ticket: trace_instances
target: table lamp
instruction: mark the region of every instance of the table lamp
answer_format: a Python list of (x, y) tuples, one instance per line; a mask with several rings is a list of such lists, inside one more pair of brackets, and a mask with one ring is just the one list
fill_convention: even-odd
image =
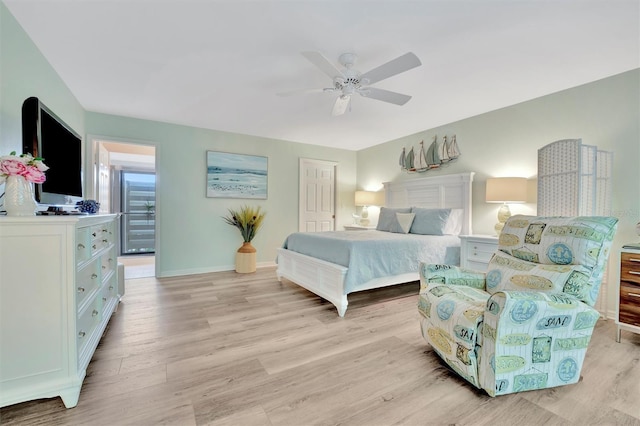
[(498, 223), (494, 227), (497, 235), (499, 236), (503, 228), (505, 223), (511, 215), (511, 212), (508, 204), (521, 203), (525, 203), (527, 199), (527, 179), (515, 177), (504, 177), (500, 178), (488, 178), (486, 182), (486, 203), (502, 203), (497, 215), (498, 219)]
[(363, 226), (368, 226), (370, 222), (368, 218), (368, 207), (370, 206), (379, 204), (379, 198), (376, 192), (370, 191), (355, 191), (355, 206), (361, 206), (362, 210), (360, 218), (360, 224)]

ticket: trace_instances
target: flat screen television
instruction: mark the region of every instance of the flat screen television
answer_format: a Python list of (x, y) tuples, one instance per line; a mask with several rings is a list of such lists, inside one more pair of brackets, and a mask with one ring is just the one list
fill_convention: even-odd
[(45, 205), (74, 205), (78, 201), (82, 200), (83, 192), (82, 139), (79, 135), (58, 117), (36, 97), (30, 97), (24, 101), (22, 108), (23, 144), (23, 153), (29, 153), (36, 157), (41, 157), (49, 169), (45, 172), (46, 178), (44, 183), (35, 185), (35, 191), (36, 201)]

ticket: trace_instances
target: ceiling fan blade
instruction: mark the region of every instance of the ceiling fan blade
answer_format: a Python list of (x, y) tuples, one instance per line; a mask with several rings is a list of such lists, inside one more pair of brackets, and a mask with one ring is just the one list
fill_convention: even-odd
[(334, 78), (339, 76), (343, 76), (342, 72), (338, 68), (319, 52), (307, 51), (302, 53), (302, 55), (315, 65), (328, 76), (333, 80)]
[(332, 116), (336, 116), (344, 114), (348, 107), (351, 99), (352, 98), (348, 95), (342, 95), (337, 98), (332, 111)]
[(327, 90), (328, 89), (316, 88), (311, 88), (309, 89), (298, 89), (282, 92), (276, 93), (277, 96), (284, 97), (313, 93), (321, 93)]
[(421, 65), (421, 61), (414, 53), (410, 52), (395, 59), (377, 67), (361, 75), (361, 81), (367, 79), (366, 85), (373, 84), (382, 80), (409, 70)]
[(362, 96), (386, 102), (398, 105), (403, 105), (407, 103), (412, 97), (411, 96), (398, 93), (382, 89), (374, 88), (369, 87), (359, 92)]

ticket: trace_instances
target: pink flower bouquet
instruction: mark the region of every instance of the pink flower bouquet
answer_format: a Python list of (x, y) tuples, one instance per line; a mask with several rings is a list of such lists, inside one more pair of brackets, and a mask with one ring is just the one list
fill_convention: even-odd
[(9, 176), (22, 176), (28, 181), (34, 183), (43, 183), (46, 179), (44, 172), (49, 169), (43, 162), (43, 158), (35, 157), (29, 154), (23, 154), (18, 156), (14, 150), (7, 156), (0, 157), (0, 184), (4, 183)]

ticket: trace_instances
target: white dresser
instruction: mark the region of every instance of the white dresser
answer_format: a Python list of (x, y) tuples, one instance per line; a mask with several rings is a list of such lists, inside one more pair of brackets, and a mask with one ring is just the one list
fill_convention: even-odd
[(33, 399), (60, 396), (68, 409), (77, 404), (87, 367), (111, 316), (119, 302), (117, 264), (117, 215), (0, 217), (0, 407)]
[(497, 250), (498, 244), (498, 236), (478, 235), (467, 235), (465, 236), (460, 236), (461, 242), (461, 251), (460, 266), (466, 268), (479, 271), (486, 271), (490, 260), (493, 255)]

